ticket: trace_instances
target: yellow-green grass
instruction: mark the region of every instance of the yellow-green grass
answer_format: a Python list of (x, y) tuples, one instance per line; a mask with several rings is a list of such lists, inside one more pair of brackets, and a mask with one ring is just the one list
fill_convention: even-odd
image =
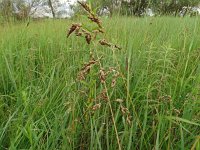
[[(99, 79), (92, 78), (94, 71), (90, 73), (91, 77), (87, 82), (81, 84), (76, 80), (77, 74), (84, 62), (88, 62), (90, 49), (95, 48), (88, 45), (83, 38), (78, 38), (73, 35), (67, 40), (66, 33), (72, 22), (77, 22), (78, 20), (51, 20), (32, 22), (26, 28), (26, 23), (10, 24), (2, 24), (0, 27), (0, 149), (87, 149), (116, 150), (118, 147), (116, 136), (109, 109), (106, 102), (102, 102), (102, 107), (93, 113), (89, 108), (94, 104), (94, 100), (97, 96), (100, 89), (95, 86)], [(100, 46), (95, 47), (96, 51), (103, 56), (103, 66), (116, 66), (115, 58), (118, 60), (121, 70), (125, 77), (124, 81), (119, 80), (115, 89), (111, 89), (111, 102), (120, 143), (122, 149), (128, 149), (132, 150), (137, 149), (158, 149), (175, 149), (173, 150), (197, 148), (200, 132), (200, 18), (174, 18), (168, 17), (146, 18), (139, 18), (115, 17), (102, 20), (106, 31), (105, 38), (121, 46), (122, 50), (116, 50), (115, 55), (107, 48)], [(129, 109), (132, 117), (131, 124), (127, 124), (126, 119), (122, 114), (118, 103), (113, 100), (119, 99), (124, 99), (123, 105)], [(79, 92), (86, 89), (86, 95)], [(90, 27), (86, 21), (82, 20), (87, 27)], [(127, 70), (127, 62), (130, 69)]]

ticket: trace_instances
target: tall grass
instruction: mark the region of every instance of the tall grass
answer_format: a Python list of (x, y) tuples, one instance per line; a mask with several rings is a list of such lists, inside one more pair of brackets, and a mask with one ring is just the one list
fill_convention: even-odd
[[(72, 24), (70, 20), (58, 21), (53, 21), (31, 22), (27, 28), (25, 24), (8, 24), (0, 27), (0, 149), (102, 149), (118, 149), (115, 131), (107, 104), (104, 104), (102, 108), (94, 112), (89, 109), (92, 101), (97, 96), (97, 92), (94, 88), (98, 79), (83, 83), (87, 89), (86, 93), (82, 93), (83, 85), (76, 82), (77, 74), (83, 63), (88, 61), (89, 51), (89, 46), (85, 43), (84, 39), (78, 39), (74, 36), (66, 40), (66, 30)], [(122, 46), (122, 50), (116, 51), (115, 55), (109, 50), (100, 46), (98, 48), (98, 53), (104, 56), (103, 65), (108, 66), (116, 65), (112, 58), (117, 59), (125, 77), (125, 82), (119, 81), (116, 89), (112, 91), (112, 102), (115, 121), (122, 149), (182, 149), (199, 149), (200, 122), (200, 18), (173, 18), (169, 17), (151, 18), (118, 18), (103, 19), (103, 23), (106, 28), (106, 33), (105, 38), (110, 39), (113, 43), (117, 43)], [(132, 116), (131, 125), (127, 124), (126, 120), (120, 112), (120, 107), (114, 100), (118, 98), (124, 100), (124, 104), (129, 110)]]

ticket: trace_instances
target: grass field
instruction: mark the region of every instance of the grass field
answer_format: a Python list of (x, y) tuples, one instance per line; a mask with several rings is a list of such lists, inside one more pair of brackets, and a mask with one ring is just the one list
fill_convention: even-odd
[[(60, 149), (84, 149), (115, 150), (120, 148), (126, 150), (164, 149), (185, 150), (200, 150), (200, 18), (174, 18), (168, 17), (146, 18), (112, 18), (102, 20), (106, 31), (104, 38), (121, 46), (123, 50), (114, 50), (101, 46), (88, 45), (83, 38), (77, 38), (74, 34), (66, 39), (66, 33), (72, 22), (71, 20), (63, 20), (30, 22), (28, 28), (24, 23), (12, 24), (1, 24), (0, 29), (0, 149), (30, 149), (34, 150), (45, 149), (51, 150)], [(84, 82), (77, 81), (77, 75), (84, 62), (88, 62), (91, 48), (95, 50), (98, 55), (103, 57), (101, 61), (103, 67), (117, 66), (124, 77), (117, 80), (116, 88), (108, 88), (109, 101), (102, 100), (97, 98), (99, 93), (103, 88), (99, 83), (97, 69), (93, 68)], [(127, 116), (121, 112), (122, 105), (131, 115), (127, 123)], [(101, 108), (93, 110), (94, 106), (100, 103)], [(116, 100), (118, 99), (124, 100), (120, 105)], [(90, 28), (89, 22), (83, 21)]]

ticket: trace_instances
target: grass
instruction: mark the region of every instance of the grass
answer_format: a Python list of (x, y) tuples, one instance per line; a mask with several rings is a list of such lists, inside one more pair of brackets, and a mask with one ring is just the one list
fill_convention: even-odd
[[(32, 22), (27, 28), (25, 24), (4, 24), (0, 26), (0, 149), (101, 149), (116, 150), (118, 146), (114, 127), (112, 122), (111, 115), (108, 104), (102, 101), (102, 107), (94, 112), (90, 109), (94, 103), (100, 89), (96, 87), (99, 80), (96, 76), (94, 70), (90, 72), (89, 77), (86, 82), (76, 82), (77, 75), (83, 63), (89, 61), (89, 51), (92, 47), (85, 43), (84, 39), (78, 38), (73, 35), (68, 39), (66, 37), (66, 32), (73, 21), (67, 20), (62, 20), (46, 21)], [(199, 149), (200, 123), (200, 20), (199, 18), (174, 18), (168, 17), (146, 18), (140, 18), (114, 17), (110, 19), (103, 19), (103, 23), (106, 29), (105, 38), (121, 46), (123, 50), (116, 50), (115, 55), (107, 48), (100, 46), (95, 47), (98, 54), (103, 56), (102, 62), (103, 66), (116, 66), (115, 58), (119, 64), (125, 78), (123, 81), (119, 79), (116, 88), (109, 90), (116, 126), (122, 149), (157, 149), (182, 149)], [(115, 100), (119, 98), (124, 100), (123, 105), (129, 110), (132, 117), (130, 126), (126, 121), (126, 119), (120, 111), (120, 106)], [(83, 23), (88, 26), (87, 22)]]

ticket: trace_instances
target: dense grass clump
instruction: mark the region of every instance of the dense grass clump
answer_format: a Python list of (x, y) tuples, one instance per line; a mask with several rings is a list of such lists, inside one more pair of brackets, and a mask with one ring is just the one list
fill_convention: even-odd
[[(199, 18), (172, 18), (168, 17), (152, 18), (112, 18), (102, 20), (106, 31), (105, 38), (121, 46), (123, 50), (112, 51), (102, 46), (90, 47), (83, 38), (76, 38), (73, 34), (68, 40), (66, 37), (66, 32), (72, 22), (68, 20), (58, 21), (60, 20), (51, 21), (31, 22), (28, 27), (24, 24), (4, 24), (0, 26), (0, 149), (103, 149), (114, 150), (119, 148), (116, 137), (115, 130), (107, 102), (101, 101), (101, 108), (95, 111), (90, 109), (95, 102), (101, 87), (97, 87), (99, 80), (95, 72), (95, 68), (90, 72), (87, 80), (80, 83), (77, 79), (77, 75), (84, 62), (89, 61), (90, 49), (95, 49), (99, 55), (103, 56), (102, 62), (103, 66), (119, 66), (123, 75), (123, 79), (118, 79), (116, 88), (112, 89), (108, 89), (118, 135), (122, 149), (150, 149), (200, 149), (200, 48), (200, 22)], [(123, 99), (123, 106), (128, 109), (131, 115), (131, 122), (127, 123), (126, 118), (121, 112), (121, 107), (115, 99)], [(88, 22), (84, 22), (86, 27)]]

